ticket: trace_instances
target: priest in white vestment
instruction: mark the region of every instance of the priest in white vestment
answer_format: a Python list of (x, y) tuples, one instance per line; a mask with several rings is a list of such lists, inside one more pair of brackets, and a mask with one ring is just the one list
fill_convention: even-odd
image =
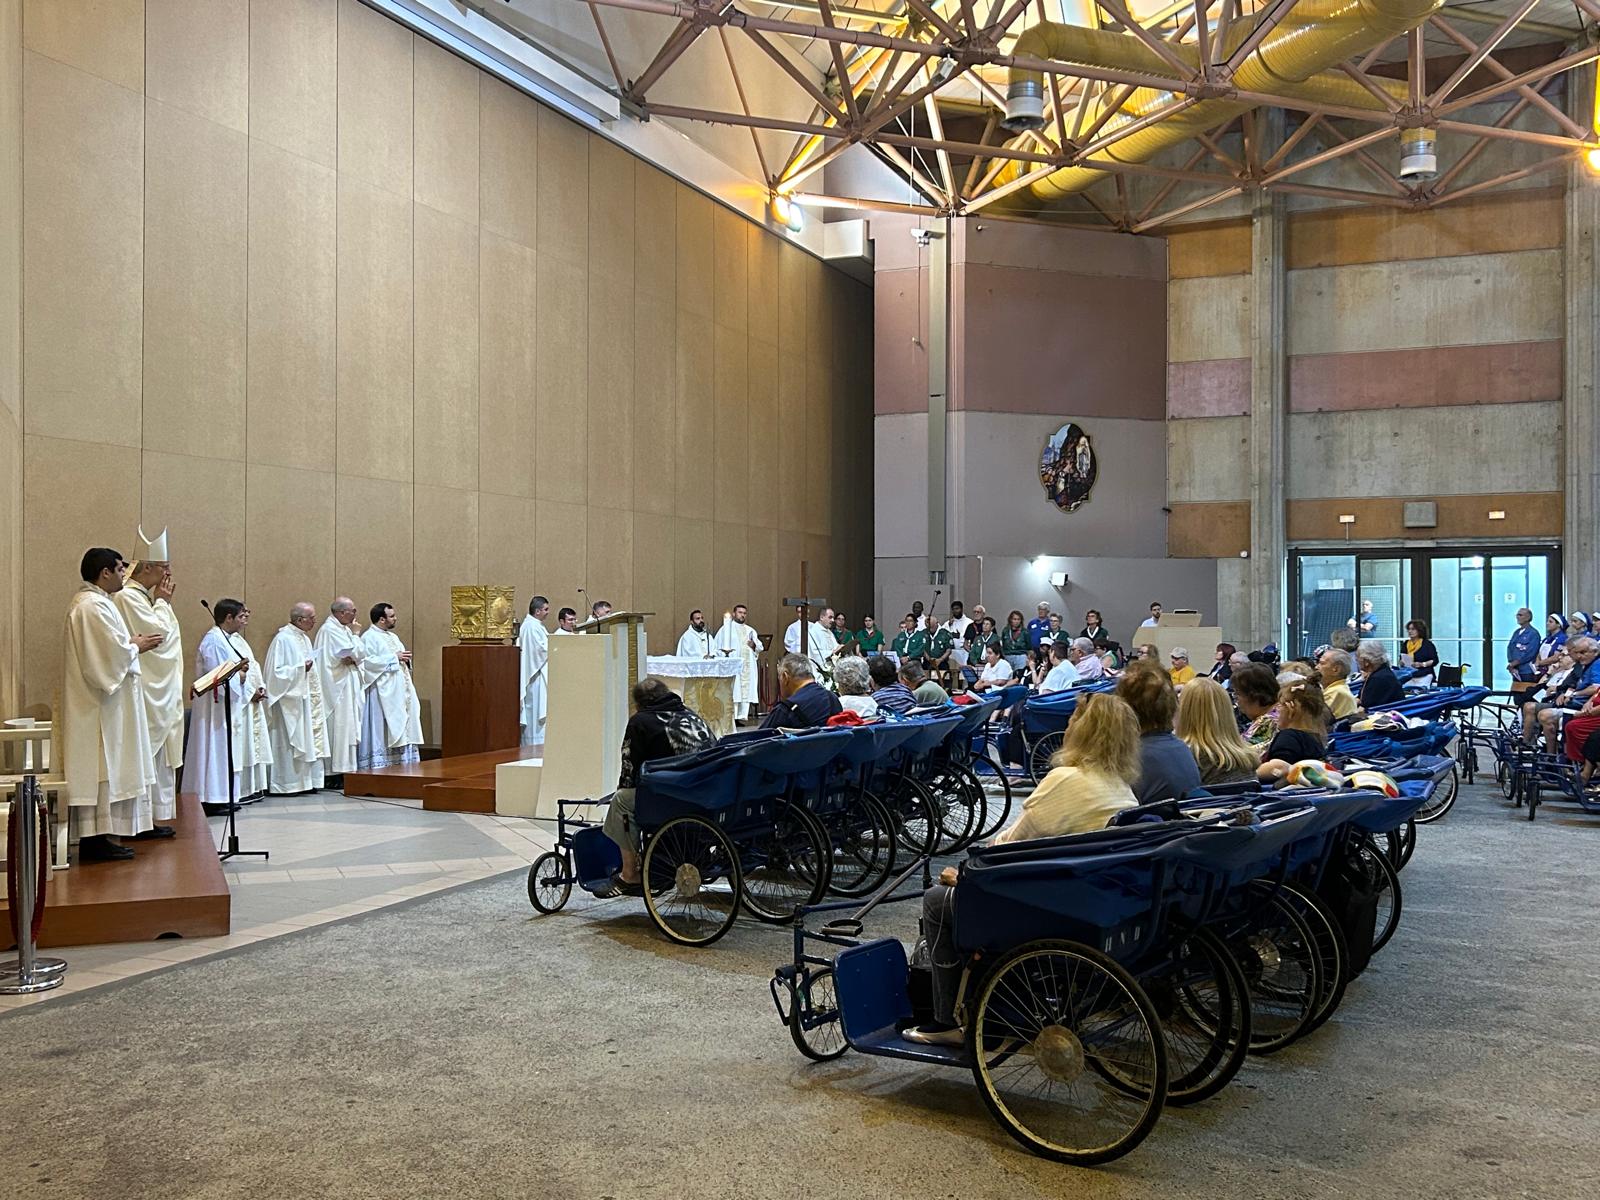
[(194, 675), (197, 679), (232, 661), (244, 661), (248, 667), (211, 692), (193, 698), (184, 761), (184, 790), (198, 797), (208, 815), (226, 814), (230, 800), (240, 801), (254, 794), (257, 777), (253, 766), (259, 753), (270, 754), (270, 747), (256, 747), (252, 709), (264, 710), (264, 692), (251, 677), (246, 642), (236, 635), (243, 628), (245, 607), (240, 600), (223, 597), (210, 606), (215, 626), (205, 634), (196, 650)]
[(563, 607), (557, 613), (557, 628), (550, 632), (550, 636), (567, 635), (577, 635), (576, 623), (577, 619), (577, 614), (575, 610), (569, 607)]
[(273, 759), (269, 789), (276, 794), (301, 794), (319, 790), (324, 784), (323, 760), (329, 756), (326, 712), (311, 634), (315, 621), (315, 609), (309, 602), (293, 604), (287, 624), (279, 630), (268, 647), (264, 669), (268, 725)]
[(249, 665), (244, 675), (245, 693), (249, 700), (245, 708), (243, 727), (239, 729), (242, 757), (238, 760), (241, 788), (239, 795), (240, 800), (262, 796), (269, 790), (272, 753), (264, 674), (248, 640), (248, 627), (252, 611), (246, 606), (241, 612), (237, 630), (227, 636), (229, 644)]
[(79, 839), (79, 862), (133, 859), (133, 850), (111, 839), (136, 836), (152, 828), (151, 793), (153, 766), (141, 681), (141, 657), (159, 645), (160, 634), (131, 634), (112, 596), (123, 588), (126, 563), (116, 550), (96, 546), (85, 553), (80, 566), (81, 585), (70, 602), (65, 622), (60, 765), (67, 784), (73, 834)]
[[(833, 621), (833, 610), (825, 606), (819, 615), (819, 620), (808, 623), (806, 654), (819, 669), (838, 651), (839, 645), (831, 629)], [(790, 653), (801, 654), (801, 621), (795, 620), (785, 633), (785, 648)]]
[(719, 652), (740, 662), (741, 671), (734, 681), (735, 720), (740, 721), (747, 719), (752, 704), (759, 703), (759, 657), (762, 647), (757, 632), (747, 622), (747, 606), (739, 604), (726, 614), (716, 640), (716, 647)]
[(152, 543), (139, 531), (145, 555), (130, 571), (126, 586), (113, 596), (130, 634), (156, 634), (162, 640), (141, 658), (140, 665), (147, 728), (153, 756), (152, 815), (156, 825), (139, 838), (162, 838), (175, 836), (175, 827), (158, 823), (176, 819), (176, 769), (182, 766), (184, 745), (184, 663), (180, 627), (170, 602), (174, 586), (170, 570), (165, 529)]
[[(528, 615), (523, 619), (518, 633), (520, 694), (521, 745), (542, 745), (545, 740), (548, 688), (548, 635), (543, 622), (550, 606), (547, 597), (536, 595), (530, 601)], [(563, 608), (563, 615), (572, 611)], [(569, 628), (560, 632), (572, 632)]]
[(326, 709), (329, 755), (324, 767), (326, 775), (340, 775), (356, 769), (357, 755), (364, 704), (365, 686), (361, 671), (365, 651), (359, 639), (360, 628), (353, 599), (340, 596), (331, 604), (330, 613), (318, 631), (314, 643)]
[(370, 611), (370, 625), (361, 638), (365, 656), (362, 663), (363, 678), (367, 681), (360, 741), (358, 745), (358, 769), (365, 770), (418, 763), (421, 738), (419, 701), (412, 677), (412, 654), (393, 630), (398, 622), (394, 607), (385, 602), (374, 605)]
[(690, 625), (680, 637), (675, 651), (678, 658), (707, 659), (716, 657), (714, 636), (707, 628), (702, 610), (694, 610), (690, 615)]

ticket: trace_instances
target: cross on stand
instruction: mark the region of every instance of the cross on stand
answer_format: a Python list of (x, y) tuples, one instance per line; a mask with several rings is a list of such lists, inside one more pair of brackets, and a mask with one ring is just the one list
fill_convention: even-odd
[(809, 597), (809, 582), (808, 561), (802, 560), (800, 564), (800, 597), (784, 598), (783, 605), (795, 608), (800, 624), (800, 648), (799, 653), (803, 656), (809, 656), (809, 613), (813, 607), (823, 607), (828, 603), (825, 597)]

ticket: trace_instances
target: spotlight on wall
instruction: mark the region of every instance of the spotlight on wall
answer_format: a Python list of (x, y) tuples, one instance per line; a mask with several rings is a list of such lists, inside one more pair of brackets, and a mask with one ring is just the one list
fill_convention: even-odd
[(1356, 516), (1353, 514), (1340, 514), (1338, 517), (1338, 522), (1343, 525), (1349, 525), (1356, 523)]
[(1044, 556), (1040, 555), (1032, 558), (1030, 562), (1031, 568), (1036, 571), (1042, 570), (1045, 565), (1046, 561)]
[(800, 233), (804, 226), (805, 218), (803, 207), (789, 196), (781, 193), (774, 193), (770, 207), (774, 219), (792, 233)]
[(1506, 519), (1506, 512), (1503, 510), (1490, 510), (1488, 513), (1488, 520), (1498, 521)]
[(1049, 576), (1049, 581), (1052, 586), (1059, 588), (1063, 588), (1067, 586), (1068, 582), (1068, 574), (1065, 572), (1052, 572)]

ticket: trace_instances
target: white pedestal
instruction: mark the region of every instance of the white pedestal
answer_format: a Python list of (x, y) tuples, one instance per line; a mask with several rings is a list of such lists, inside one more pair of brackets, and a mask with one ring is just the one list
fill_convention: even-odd
[(499, 815), (526, 817), (541, 817), (547, 815), (539, 811), (539, 801), (543, 759), (523, 759), (500, 764), (496, 768), (495, 809)]

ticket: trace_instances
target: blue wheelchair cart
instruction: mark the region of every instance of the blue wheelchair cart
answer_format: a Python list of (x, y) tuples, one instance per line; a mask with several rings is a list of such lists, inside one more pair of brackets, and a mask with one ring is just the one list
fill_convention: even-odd
[[(1446, 755), (1458, 761), (1461, 734), (1460, 727), (1448, 717), (1451, 712), (1480, 703), (1488, 689), (1455, 689), (1460, 693), (1479, 692), (1472, 705), (1423, 709), (1406, 715), (1430, 718), (1427, 725), (1413, 727), (1359, 731), (1335, 730), (1329, 737), (1328, 758), (1336, 764), (1358, 761), (1367, 764)], [(1460, 769), (1457, 761), (1448, 776), (1430, 793), (1427, 804), (1418, 809), (1413, 819), (1418, 824), (1426, 824), (1444, 817), (1453, 806), (1459, 792)]]
[(1029, 696), (1024, 703), (1017, 719), (1022, 744), (1020, 757), (1015, 760), (1022, 763), (1031, 781), (1036, 784), (1048, 774), (1052, 757), (1062, 746), (1067, 726), (1079, 702), (1087, 695), (1115, 692), (1115, 682), (1107, 680), (1077, 686), (1058, 692)]

